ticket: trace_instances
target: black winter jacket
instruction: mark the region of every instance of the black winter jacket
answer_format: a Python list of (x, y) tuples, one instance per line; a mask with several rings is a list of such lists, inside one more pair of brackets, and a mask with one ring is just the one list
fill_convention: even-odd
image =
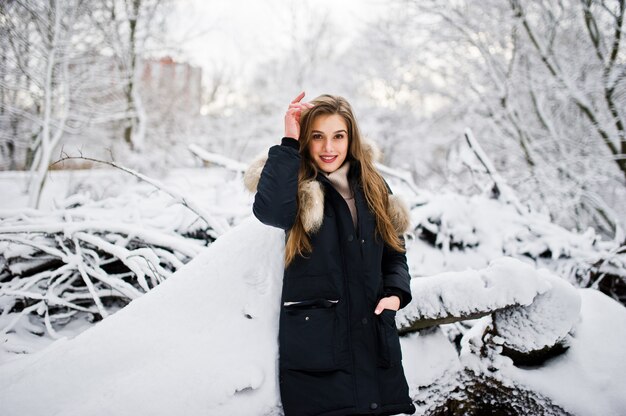
[[(400, 295), (402, 308), (411, 301), (408, 267), (405, 254), (390, 249), (375, 230), (375, 218), (368, 208), (360, 182), (359, 161), (351, 161), (348, 178), (355, 195), (358, 224), (355, 230), (346, 202), (321, 172), (316, 179), (324, 207), (303, 207), (303, 216), (319, 208), (317, 224), (309, 234), (313, 250), (307, 257), (296, 257), (284, 271), (279, 328), (279, 378), (281, 399), (286, 416), (316, 415), (333, 416), (358, 414), (389, 415), (403, 413), (412, 414), (416, 411), (410, 397), (402, 365), (402, 356), (395, 320), (396, 311), (386, 309), (379, 315), (374, 314), (375, 306), (382, 297), (391, 294)], [(298, 172), (301, 161), (298, 140), (283, 137), (282, 143), (271, 147), (259, 178), (252, 212), (262, 223), (288, 231), (295, 222), (299, 201), (305, 201), (298, 194)]]

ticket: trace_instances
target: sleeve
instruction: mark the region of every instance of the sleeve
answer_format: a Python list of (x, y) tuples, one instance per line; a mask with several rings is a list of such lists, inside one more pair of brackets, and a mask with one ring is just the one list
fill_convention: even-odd
[[(410, 275), (406, 257), (406, 253), (396, 251), (385, 243), (383, 248), (382, 263), (383, 284), (385, 296), (396, 295), (400, 298), (400, 309), (404, 308), (411, 301), (412, 297), (410, 286)], [(383, 179), (388, 190), (389, 194), (393, 194), (387, 182)], [(405, 240), (401, 234), (399, 237), (404, 248)]]
[(293, 226), (297, 213), (298, 174), (300, 165), (299, 142), (295, 138), (283, 137), (280, 145), (273, 145), (268, 152), (268, 157), (260, 176), (252, 208), (254, 216), (265, 224), (287, 230)]
[[(410, 277), (409, 270), (405, 253), (399, 252), (390, 247), (386, 244), (384, 244), (382, 260), (382, 268), (384, 293), (388, 295), (400, 293), (400, 309), (405, 307), (411, 301), (412, 297), (410, 286)], [(403, 247), (405, 243), (404, 237), (400, 236)]]

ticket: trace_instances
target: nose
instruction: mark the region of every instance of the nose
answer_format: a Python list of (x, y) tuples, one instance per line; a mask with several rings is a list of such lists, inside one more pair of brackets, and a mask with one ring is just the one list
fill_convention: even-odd
[(332, 152), (332, 142), (331, 138), (327, 138), (324, 140), (323, 149), (326, 152)]

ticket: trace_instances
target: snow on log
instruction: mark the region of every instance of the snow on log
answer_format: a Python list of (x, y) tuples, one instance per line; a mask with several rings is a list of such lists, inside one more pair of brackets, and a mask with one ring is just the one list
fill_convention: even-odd
[[(549, 398), (550, 402), (563, 408), (565, 412), (556, 414), (621, 416), (626, 414), (626, 376), (626, 311), (622, 305), (597, 290), (576, 288), (575, 291), (580, 303), (580, 319), (576, 320), (574, 328), (567, 334), (566, 351), (554, 359), (531, 362), (519, 362), (506, 355), (502, 337), (494, 331), (493, 316), (488, 316), (476, 321), (472, 328), (461, 338), (460, 364), (479, 376), (496, 379), (508, 386), (515, 386), (523, 390), (529, 390), (540, 396)], [(556, 297), (550, 302), (553, 306), (542, 311), (555, 316), (546, 316), (541, 325), (553, 334), (563, 333), (568, 324), (557, 323), (565, 315), (555, 309), (573, 309), (576, 303), (570, 288), (558, 287), (544, 295)], [(537, 337), (534, 333), (541, 330), (534, 317), (529, 314), (533, 327), (522, 325), (510, 331), (518, 338), (527, 339), (522, 344), (526, 345), (544, 339), (543, 333)], [(519, 391), (498, 398), (500, 404), (505, 404), (519, 397)], [(531, 414), (553, 414), (543, 410)], [(543, 295), (538, 295), (537, 303), (541, 304)]]
[(411, 279), (412, 302), (397, 313), (397, 324), (400, 333), (409, 333), (428, 326), (468, 319), (472, 319), (490, 314), (497, 310), (512, 306), (523, 305), (530, 305), (537, 296), (551, 289), (550, 283), (531, 266), (512, 257), (501, 257), (490, 262), (487, 268), (480, 270), (471, 270), (459, 272), (447, 272), (425, 277)]
[(509, 257), (503, 257), (491, 261), (486, 269), (461, 272), (451, 272), (411, 280), (411, 288), (413, 299), (409, 305), (398, 313), (397, 323), (400, 334), (409, 333), (425, 327), (480, 317), (492, 314), (495, 332), (491, 338), (503, 347), (502, 353), (519, 362), (536, 364), (549, 357), (564, 351), (567, 337), (580, 318), (580, 298), (574, 286), (545, 269), (535, 269), (522, 261)]
[(567, 337), (580, 319), (581, 300), (576, 288), (561, 278), (553, 275), (545, 269), (540, 269), (535, 272), (551, 284), (551, 289), (538, 295), (530, 305), (515, 306), (493, 312), (493, 323), (496, 334), (501, 338), (496, 338), (503, 347), (502, 354), (511, 357), (515, 363), (537, 364), (546, 359), (563, 351), (566, 347)]

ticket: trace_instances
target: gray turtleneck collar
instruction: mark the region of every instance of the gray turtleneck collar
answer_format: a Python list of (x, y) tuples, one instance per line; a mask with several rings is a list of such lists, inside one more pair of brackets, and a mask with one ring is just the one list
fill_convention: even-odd
[(354, 199), (354, 195), (349, 185), (348, 174), (350, 167), (350, 161), (346, 160), (338, 169), (330, 173), (323, 172), (324, 174), (329, 180), (333, 186), (345, 200), (350, 210), (353, 221), (354, 227), (357, 228), (357, 213)]

